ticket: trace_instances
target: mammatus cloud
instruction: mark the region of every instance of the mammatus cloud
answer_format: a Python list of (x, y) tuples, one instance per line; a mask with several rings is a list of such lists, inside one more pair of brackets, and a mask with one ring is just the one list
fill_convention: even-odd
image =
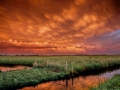
[[(42, 54), (40, 53), (49, 54), (79, 54), (83, 53), (90, 54), (94, 54), (94, 52), (101, 53), (109, 53), (109, 49), (111, 48), (111, 49), (110, 53), (114, 54), (115, 53), (119, 53), (118, 48), (120, 44), (118, 40), (118, 39), (113, 36), (108, 37), (106, 37), (102, 35), (107, 34), (118, 31), (120, 28), (120, 22), (119, 24), (120, 18), (120, 4), (119, 0), (96, 0), (98, 1), (93, 0), (87, 1), (89, 0), (63, 0), (65, 1), (57, 0), (5, 0), (0, 0), (0, 54), (7, 53), (26, 53), (26, 55), (29, 51), (33, 54)], [(112, 38), (112, 40), (108, 41), (108, 39), (106, 38)]]

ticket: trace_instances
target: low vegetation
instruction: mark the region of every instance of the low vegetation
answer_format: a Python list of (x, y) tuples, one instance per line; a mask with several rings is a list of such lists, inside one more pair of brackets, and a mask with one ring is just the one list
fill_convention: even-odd
[[(9, 66), (18, 65), (22, 65), (33, 66), (33, 68), (29, 69), (20, 70), (5, 72), (0, 72), (0, 90), (14, 89), (15, 88), (22, 87), (30, 85), (35, 85), (44, 82), (48, 81), (61, 79), (68, 78), (72, 77), (72, 75), (76, 76), (77, 75), (84, 73), (82, 72), (96, 71), (106, 68), (110, 67), (119, 66), (120, 64), (120, 56), (0, 56), (0, 65), (5, 65)], [(66, 67), (66, 61), (67, 63), (67, 70)]]
[(40, 68), (34, 68), (27, 70), (28, 69), (13, 71), (0, 73), (0, 90), (9, 90), (13, 89), (11, 90), (18, 88), (30, 85), (36, 85), (36, 84), (48, 81), (53, 80), (61, 79), (65, 77), (65, 73), (61, 72), (57, 73), (56, 71), (56, 73), (51, 70), (53, 69), (44, 68), (38, 69)]
[[(95, 69), (99, 69), (104, 68), (115, 65), (120, 65), (120, 56), (0, 56), (0, 65), (6, 65), (10, 66), (11, 64), (11, 66), (16, 65), (22, 65), (33, 66), (34, 61), (35, 62), (39, 63), (39, 66), (44, 67), (47, 65), (47, 61), (52, 61), (50, 60), (55, 61), (51, 64), (54, 66), (56, 65), (57, 67), (58, 65), (64, 67), (62, 66), (63, 64), (63, 63), (59, 63), (58, 61), (67, 61), (68, 65), (68, 70), (71, 70), (72, 66), (76, 72), (77, 70), (80, 71), (91, 69), (91, 70)], [(64, 64), (65, 65), (65, 62)]]

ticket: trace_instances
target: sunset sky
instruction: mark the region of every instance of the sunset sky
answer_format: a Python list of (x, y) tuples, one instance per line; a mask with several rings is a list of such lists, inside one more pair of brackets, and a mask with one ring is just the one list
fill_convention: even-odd
[(0, 54), (42, 54), (46, 55), (51, 54), (106, 54), (120, 54), (120, 0), (0, 0)]

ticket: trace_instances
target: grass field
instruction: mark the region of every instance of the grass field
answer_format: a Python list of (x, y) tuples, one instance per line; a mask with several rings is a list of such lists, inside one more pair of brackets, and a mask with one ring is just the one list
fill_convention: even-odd
[[(71, 72), (74, 75), (82, 74), (82, 72), (87, 71), (93, 71), (97, 70), (97, 71), (104, 68), (108, 68), (113, 66), (119, 66), (120, 64), (120, 56), (0, 56), (0, 65), (5, 65), (9, 66), (16, 65), (22, 65), (33, 66), (33, 63), (36, 61), (39, 65), (28, 70), (28, 69), (12, 71), (8, 72), (1, 72), (0, 75), (0, 90), (6, 90), (11, 88), (11, 89), (25, 86), (30, 85), (34, 85), (47, 81), (56, 80), (60, 79), (67, 78), (71, 77)], [(60, 63), (57, 61), (67, 61), (68, 68), (66, 72), (66, 64), (64, 63)], [(45, 66), (47, 66), (47, 61), (49, 61), (48, 66), (49, 64), (49, 68)]]
[[(0, 65), (22, 65), (33, 66), (33, 64), (35, 61), (39, 63), (40, 65), (44, 67), (44, 65), (45, 67), (47, 63), (47, 59), (49, 62), (50, 60), (55, 61), (51, 64), (56, 64), (56, 65), (58, 64), (57, 61), (67, 61), (68, 63), (68, 70), (70, 69), (71, 71), (72, 66), (76, 72), (76, 70), (81, 71), (90, 69), (94, 70), (92, 69), (97, 69), (104, 68), (115, 65), (118, 65), (116, 64), (120, 65), (120, 56), (0, 56)], [(61, 66), (63, 65), (62, 63)]]

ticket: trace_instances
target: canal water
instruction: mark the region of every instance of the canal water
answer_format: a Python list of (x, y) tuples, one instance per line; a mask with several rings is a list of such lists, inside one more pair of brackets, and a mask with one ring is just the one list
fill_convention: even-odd
[(11, 66), (13, 67), (5, 66), (0, 66), (0, 70), (3, 72), (14, 70), (19, 70), (26, 69), (30, 69), (32, 67), (27, 66), (23, 66), (20, 65), (16, 66)]
[(25, 87), (21, 89), (16, 89), (19, 90), (88, 90), (92, 87), (96, 87), (97, 86), (101, 83), (102, 83), (107, 80), (113, 77), (114, 75), (119, 74), (120, 74), (120, 67), (119, 69), (111, 70), (113, 71), (108, 71), (95, 75), (81, 76), (73, 78), (71, 78), (68, 80), (69, 79), (65, 80), (61, 80), (48, 82), (36, 85), (35, 87), (31, 86), (29, 87)]

